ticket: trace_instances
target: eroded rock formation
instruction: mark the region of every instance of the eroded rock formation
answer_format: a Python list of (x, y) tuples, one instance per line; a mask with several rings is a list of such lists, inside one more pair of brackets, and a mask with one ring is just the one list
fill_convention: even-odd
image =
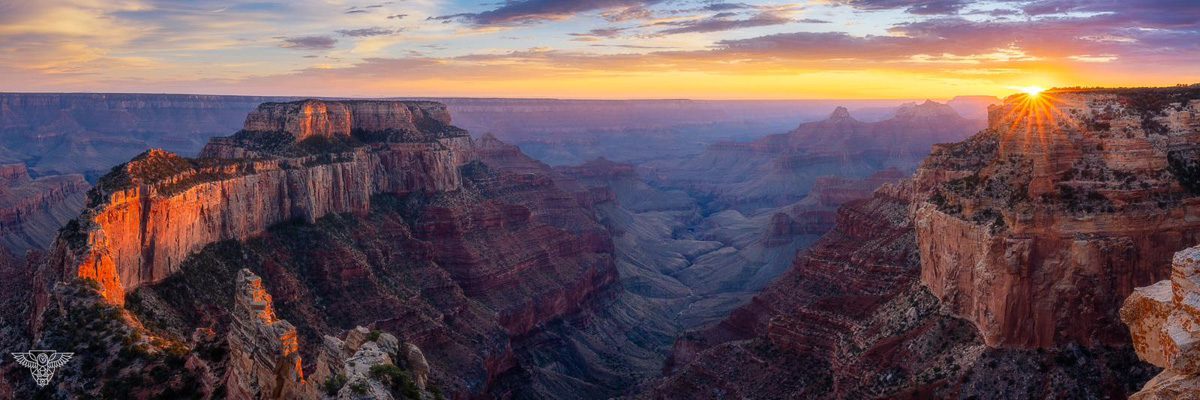
[[(877, 191), (871, 200), (843, 205), (836, 228), (799, 256), (791, 270), (716, 327), (693, 332), (677, 342), (666, 376), (644, 395), (651, 398), (737, 397), (874, 398), (880, 397), (959, 398), (1121, 398), (1134, 392), (1157, 371), (1138, 360), (1117, 317), (1121, 300), (1136, 287), (1166, 277), (1165, 259), (1172, 253), (1196, 241), (1195, 190), (1196, 89), (1182, 88), (1062, 91), (1047, 93), (1049, 101), (1030, 103), (1018, 95), (992, 111), (991, 127), (962, 143), (938, 146), (912, 179)], [(1170, 298), (1160, 284), (1135, 295), (1126, 306), (1146, 321), (1134, 324), (1134, 336), (1147, 343), (1168, 315), (1163, 302)], [(1152, 384), (1174, 385), (1175, 378), (1161, 377)], [(1142, 355), (1149, 362), (1166, 356)]]
[(1200, 300), (1200, 247), (1193, 247), (1175, 253), (1171, 266), (1170, 278), (1145, 287), (1137, 288), (1126, 300), (1120, 311), (1121, 320), (1128, 325), (1133, 340), (1134, 348), (1141, 359), (1165, 369), (1130, 398), (1141, 400), (1192, 399), (1200, 395)]
[[(410, 107), (401, 102), (388, 109), (373, 102), (330, 103), (336, 111), (359, 111), (334, 117), (310, 110), (321, 102), (308, 101), (299, 103), (266, 103), (247, 120), (247, 129), (229, 138), (216, 139), (203, 153), (207, 156), (193, 161), (161, 150), (151, 150), (118, 167), (99, 181), (82, 218), (68, 227), (51, 256), (61, 276), (79, 275), (103, 283), (105, 297), (117, 304), (122, 303), (125, 292), (172, 275), (186, 256), (215, 241), (249, 238), (280, 222), (296, 219), (311, 222), (330, 213), (366, 213), (373, 194), (454, 191), (462, 187), (458, 167), (467, 161), (471, 141), (465, 132), (448, 126), (449, 118), (433, 104), (419, 103)], [(302, 135), (349, 131), (321, 126), (330, 119), (353, 119), (374, 129), (391, 122), (385, 130), (359, 131), (371, 137), (342, 137), (338, 143), (323, 143), (334, 150), (303, 148)], [(371, 145), (349, 147), (341, 141), (371, 141)], [(254, 130), (272, 126), (290, 131), (270, 132)], [(270, 138), (273, 133), (295, 136), (281, 141)], [(276, 125), (270, 125), (268, 116), (276, 117)]]
[[(413, 390), (462, 398), (488, 394), (496, 378), (514, 367), (513, 344), (541, 330), (546, 324), (580, 311), (597, 293), (616, 280), (611, 239), (590, 208), (589, 192), (492, 137), (477, 146), (430, 102), (311, 102), (265, 105), (248, 125), (257, 126), (265, 116), (279, 116), (281, 131), (243, 130), (230, 137), (215, 139), (202, 158), (188, 159), (163, 151), (150, 151), (117, 168), (99, 181), (82, 216), (64, 230), (37, 276), (46, 288), (78, 278), (93, 281), (108, 303), (128, 310), (133, 331), (172, 339), (197, 367), (189, 377), (223, 389), (208, 371), (224, 371), (256, 357), (250, 331), (238, 323), (239, 305), (228, 301), (236, 290), (232, 277), (243, 267), (262, 277), (262, 286), (273, 295), (275, 318), (293, 323), (300, 363), (295, 371), (309, 377), (308, 388), (337, 376), (335, 362), (318, 365), (325, 339), (362, 325), (398, 340), (404, 347), (365, 357), (376, 361), (341, 369), (347, 378), (367, 374), (373, 381), (341, 382), (353, 399), (384, 386), (393, 394)], [(51, 328), (42, 316), (56, 301), (53, 291), (41, 288), (34, 305), (34, 335)], [(348, 136), (328, 113), (348, 108), (351, 121), (387, 120), (365, 128), (351, 122)], [(224, 345), (207, 337), (238, 337)], [(400, 377), (387, 361), (409, 372)], [(303, 112), (309, 104), (327, 114)], [(277, 110), (291, 110), (314, 118), (302, 117)], [(238, 387), (266, 387), (238, 381)]]
[(1054, 91), (1035, 98), (1017, 94), (991, 110), (989, 128), (966, 142), (939, 147), (916, 175), (917, 185), (928, 190), (929, 201), (918, 204), (916, 222), (922, 265), (922, 280), (951, 310), (975, 324), (990, 346), (1050, 347), (1072, 342), (1088, 345), (1125, 343), (1127, 339), (1115, 312), (1132, 289), (1165, 278), (1169, 255), (1200, 240), (1200, 199), (1191, 183), (1194, 171), (1185, 166), (1200, 149), (1200, 130), (1195, 123), (1200, 113), (1200, 91), (1184, 89), (1145, 89), (1141, 91)]
[(271, 296), (266, 290), (260, 278), (249, 270), (243, 269), (238, 272), (235, 284), (235, 296), (228, 339), (230, 358), (224, 385), (231, 399), (288, 399), (314, 396), (312, 386), (306, 383), (301, 365), (298, 336), (295, 327), (288, 322), (277, 318)]

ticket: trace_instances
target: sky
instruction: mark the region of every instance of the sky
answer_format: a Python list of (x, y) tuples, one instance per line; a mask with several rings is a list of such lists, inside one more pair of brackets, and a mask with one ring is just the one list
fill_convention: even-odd
[(358, 97), (501, 97), (745, 99), (948, 98), (957, 95), (1007, 95), (1027, 86), (1158, 86), (1200, 82), (1200, 0), (1003, 0), (976, 2), (961, 0), (827, 0), (802, 2), (713, 0), (366, 0), (362, 1), (0, 0), (0, 91), (181, 93)]

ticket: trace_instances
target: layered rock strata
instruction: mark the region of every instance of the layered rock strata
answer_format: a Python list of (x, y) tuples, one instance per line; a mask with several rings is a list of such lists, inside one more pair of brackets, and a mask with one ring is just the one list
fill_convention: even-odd
[[(470, 139), (465, 132), (451, 128), (445, 111), (425, 102), (411, 106), (393, 101), (391, 109), (374, 102), (331, 103), (337, 117), (310, 111), (322, 102), (309, 101), (300, 103), (266, 103), (246, 121), (248, 129), (230, 138), (216, 140), (203, 152), (207, 157), (191, 160), (160, 150), (151, 150), (118, 167), (97, 184), (82, 218), (71, 224), (55, 246), (52, 262), (62, 269), (58, 275), (86, 277), (101, 282), (107, 299), (120, 305), (125, 292), (172, 275), (186, 256), (215, 241), (249, 238), (280, 222), (296, 219), (311, 222), (330, 213), (366, 213), (372, 194), (428, 193), (458, 190), (463, 185), (457, 168), (469, 159)], [(327, 134), (343, 136), (344, 141), (369, 141), (363, 146), (349, 147), (327, 144), (335, 152), (301, 148), (302, 136)], [(369, 142), (372, 138), (348, 136), (352, 127), (380, 127), (390, 123), (389, 128), (367, 134), (402, 134), (410, 140)], [(367, 121), (341, 128), (327, 126), (330, 120)], [(262, 135), (272, 133), (290, 135), (287, 140), (266, 140)], [(254, 130), (269, 128), (288, 129), (277, 133)], [(272, 116), (279, 122), (274, 125), (265, 122)], [(302, 112), (307, 121), (290, 113)]]
[(277, 318), (271, 296), (263, 286), (261, 278), (248, 270), (243, 269), (238, 272), (235, 284), (235, 296), (228, 342), (230, 357), (225, 384), (230, 399), (287, 399), (305, 397), (314, 397), (311, 386), (306, 383), (301, 365), (297, 329), (288, 322)]
[(1148, 286), (1137, 288), (1126, 300), (1120, 312), (1121, 320), (1128, 325), (1134, 347), (1140, 359), (1165, 369), (1130, 398), (1141, 400), (1190, 399), (1200, 396), (1200, 341), (1200, 247), (1193, 247), (1175, 253), (1171, 266), (1170, 278)]
[(1053, 91), (1034, 98), (1017, 94), (991, 110), (989, 128), (966, 142), (939, 147), (917, 173), (916, 184), (927, 192), (928, 200), (917, 204), (916, 225), (922, 265), (922, 281), (954, 312), (975, 324), (989, 346), (1051, 347), (1073, 342), (1087, 345), (1124, 343), (1128, 340), (1116, 316), (1122, 300), (1136, 288), (1167, 277), (1165, 266), (1170, 254), (1200, 240), (1200, 199), (1194, 182), (1196, 156), (1200, 150), (1200, 130), (1195, 122), (1200, 114), (1200, 91), (1192, 89), (1141, 89), (1137, 90)]
[[(495, 378), (515, 367), (513, 346), (551, 322), (577, 312), (616, 278), (611, 240), (589, 207), (595, 202), (590, 193), (492, 137), (477, 145), (430, 102), (308, 102), (263, 105), (247, 124), (251, 128), (214, 142), (199, 160), (152, 150), (117, 168), (99, 181), (82, 216), (64, 229), (38, 276), (46, 287), (68, 280), (94, 281), (107, 303), (129, 309), (131, 330), (174, 340), (199, 367), (185, 375), (223, 390), (250, 387), (273, 395), (282, 384), (266, 388), (267, 378), (233, 382), (211, 378), (236, 366), (250, 379), (274, 350), (244, 323), (242, 306), (228, 301), (238, 289), (224, 280), (245, 268), (264, 278), (260, 284), (273, 295), (275, 318), (293, 323), (299, 363), (295, 376), (309, 376), (304, 391), (316, 386), (326, 395), (357, 399), (365, 391), (387, 390), (397, 398), (414, 386), (424, 397), (436, 390), (456, 398), (483, 396), (493, 390)], [(401, 338), (402, 348), (367, 354), (375, 361), (354, 365), (320, 361), (326, 339), (359, 326), (369, 327), (372, 336)], [(57, 301), (53, 291), (43, 290), (35, 297), (34, 338), (53, 327), (37, 315), (54, 315), (47, 308)], [(346, 376), (341, 390), (325, 391), (326, 383), (337, 384), (339, 373)], [(283, 122), (259, 129), (266, 115)], [(366, 345), (342, 352), (352, 358)], [(226, 344), (205, 338), (229, 336)], [(407, 372), (401, 377), (385, 360)], [(105, 384), (86, 380), (78, 385)]]
[[(1121, 398), (1136, 392), (1157, 370), (1138, 360), (1117, 317), (1121, 300), (1136, 287), (1169, 276), (1164, 262), (1171, 253), (1198, 241), (1195, 213), (1197, 186), (1196, 113), (1200, 91), (1189, 88), (1054, 91), (1037, 101), (1018, 95), (992, 110), (991, 127), (962, 143), (937, 146), (913, 179), (877, 191), (870, 201), (849, 203), (840, 209), (837, 227), (799, 257), (791, 270), (716, 327), (693, 332), (677, 342), (665, 377), (643, 395), (650, 398), (736, 397), (741, 398), (876, 398), (880, 397), (957, 398)], [(1170, 292), (1162, 283), (1136, 293), (1125, 306), (1140, 322), (1130, 322), (1138, 352), (1146, 360), (1162, 366), (1172, 350), (1147, 352), (1146, 348), (1172, 348), (1158, 329), (1171, 317)], [(1180, 375), (1166, 374), (1147, 387), (1175, 385)]]

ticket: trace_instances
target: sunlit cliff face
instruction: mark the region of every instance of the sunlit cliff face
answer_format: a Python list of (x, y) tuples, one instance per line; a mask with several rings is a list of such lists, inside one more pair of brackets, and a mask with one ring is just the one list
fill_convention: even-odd
[(1001, 129), (1007, 135), (1002, 142), (1009, 143), (1022, 143), (1025, 150), (1030, 150), (1031, 145), (1043, 148), (1048, 146), (1057, 127), (1064, 124), (1071, 126), (1075, 125), (1074, 120), (1064, 112), (1063, 101), (1055, 97), (1053, 93), (1038, 87), (1023, 88), (1021, 93), (1005, 101), (1011, 105), (1005, 114), (999, 120), (1003, 125), (992, 127)]

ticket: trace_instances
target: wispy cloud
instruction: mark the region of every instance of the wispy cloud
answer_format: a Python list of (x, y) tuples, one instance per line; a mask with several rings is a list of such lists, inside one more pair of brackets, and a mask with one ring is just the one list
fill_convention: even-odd
[(667, 35), (690, 33), (702, 33), (724, 31), (746, 28), (786, 24), (793, 21), (788, 11), (764, 11), (745, 19), (732, 19), (733, 13), (721, 13), (704, 19), (669, 22), (663, 24), (676, 26), (676, 27), (659, 31), (658, 34)]
[(433, 17), (433, 19), (448, 20), (459, 20), (478, 25), (507, 25), (524, 24), (565, 19), (580, 13), (599, 10), (625, 9), (658, 3), (664, 0), (518, 0), (508, 2), (498, 8), (478, 13), (464, 13)]
[(369, 27), (371, 28), (349, 29), (345, 29), (337, 30), (336, 32), (344, 36), (355, 37), (362, 37), (383, 36), (395, 34), (399, 31), (395, 29), (389, 29), (378, 27)]
[(882, 10), (902, 9), (911, 14), (923, 15), (955, 14), (969, 3), (964, 0), (836, 0), (837, 3), (851, 6), (858, 9), (875, 11)]
[(299, 37), (288, 37), (282, 38), (283, 43), (279, 47), (298, 50), (327, 50), (335, 47), (337, 40), (327, 36), (303, 36)]

